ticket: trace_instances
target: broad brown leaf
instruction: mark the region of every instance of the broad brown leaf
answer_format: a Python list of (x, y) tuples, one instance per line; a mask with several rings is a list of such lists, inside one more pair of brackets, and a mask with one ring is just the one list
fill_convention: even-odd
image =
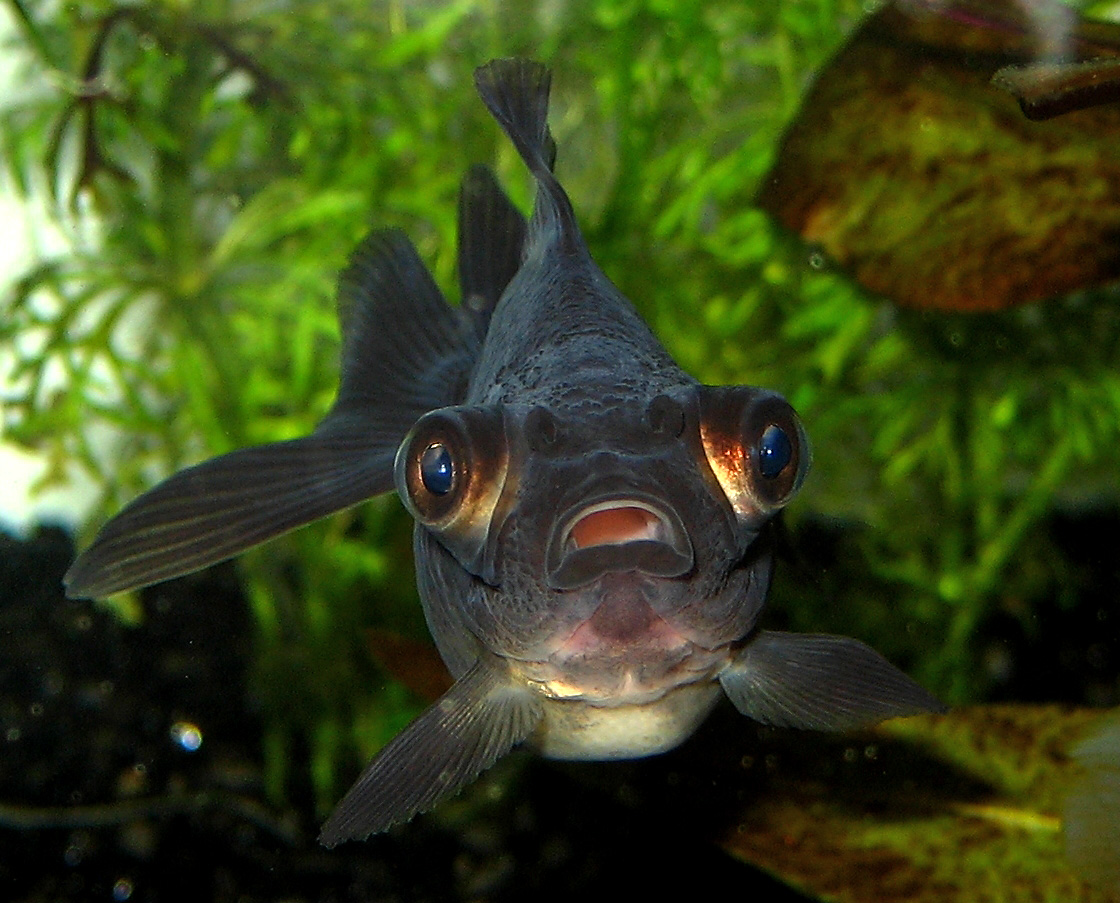
[(990, 82), (995, 72), (1005, 66), (1030, 62), (1055, 41), (1076, 58), (1120, 55), (1120, 26), (1065, 20), (1070, 11), (1047, 0), (1028, 4), (1037, 21), (1058, 10), (1056, 30), (1038, 35), (1018, 4), (1003, 0), (937, 5), (896, 1), (868, 19), (818, 77), (784, 137), (776, 163), (759, 190), (758, 203), (785, 226), (825, 252), (864, 287), (908, 307), (962, 311), (990, 311), (1104, 284), (1120, 274), (1120, 104), (1097, 105), (1040, 122), (1028, 120), (1011, 94)]

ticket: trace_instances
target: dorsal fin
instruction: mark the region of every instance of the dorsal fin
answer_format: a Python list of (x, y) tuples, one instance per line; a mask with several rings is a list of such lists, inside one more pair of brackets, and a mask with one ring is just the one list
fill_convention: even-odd
[(521, 265), (527, 234), (527, 225), (525, 218), (504, 193), (491, 170), (484, 165), (476, 164), (470, 168), (462, 183), (459, 207), (459, 234), (458, 259), (462, 306), (471, 321), (480, 340), (486, 335), (491, 315), (501, 296)]
[(395, 433), (394, 448), (423, 413), (461, 400), (463, 387), (478, 350), (476, 338), (458, 311), (448, 304), (408, 237), (398, 229), (376, 229), (351, 253), (349, 265), (339, 276), (338, 307), (343, 336), (339, 392), (333, 413), (355, 409), (376, 413), (377, 420)]
[(493, 60), (475, 71), (476, 88), (485, 105), (512, 141), (538, 184), (533, 220), (534, 238), (543, 233), (557, 240), (561, 248), (567, 251), (581, 250), (584, 246), (570, 200), (552, 172), (556, 150), (547, 122), (551, 73), (543, 64), (519, 58)]

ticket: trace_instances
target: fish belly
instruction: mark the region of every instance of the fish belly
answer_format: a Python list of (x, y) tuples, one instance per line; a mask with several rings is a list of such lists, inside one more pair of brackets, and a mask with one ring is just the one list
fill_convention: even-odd
[(715, 706), (722, 692), (715, 681), (699, 681), (674, 688), (656, 700), (640, 704), (598, 705), (579, 699), (546, 699), (543, 719), (530, 741), (542, 755), (550, 758), (570, 760), (602, 760), (639, 758), (667, 751), (677, 746), (692, 734)]

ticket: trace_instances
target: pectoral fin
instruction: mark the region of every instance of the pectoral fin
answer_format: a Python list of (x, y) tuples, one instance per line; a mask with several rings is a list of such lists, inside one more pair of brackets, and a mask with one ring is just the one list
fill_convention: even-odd
[(542, 717), (539, 700), (529, 689), (511, 685), (507, 676), (490, 662), (479, 661), (440, 698), (376, 755), (324, 824), (319, 841), (330, 848), (348, 839), (359, 839), (385, 830), (433, 807), (438, 801), (462, 788), (530, 735)]
[(762, 631), (753, 637), (719, 678), (728, 697), (741, 713), (764, 724), (819, 730), (850, 730), (896, 716), (945, 711), (943, 704), (867, 645), (849, 637)]

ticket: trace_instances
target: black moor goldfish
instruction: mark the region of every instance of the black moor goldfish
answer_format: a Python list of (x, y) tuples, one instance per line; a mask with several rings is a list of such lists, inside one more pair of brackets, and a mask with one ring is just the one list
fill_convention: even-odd
[(569, 200), (553, 173), (555, 147), (547, 124), (550, 70), (525, 60), (497, 60), (475, 72), (480, 97), (516, 147), (538, 185), (533, 215), (527, 223), (483, 166), (468, 171), (460, 203), (460, 308), (449, 306), (408, 240), (396, 231), (377, 231), (359, 247), (339, 282), (343, 341), (340, 389), (332, 410), (307, 438), (237, 451), (180, 472), (130, 504), (106, 526), (66, 576), (71, 595), (102, 595), (191, 571), (393, 487), (415, 519), (414, 546), (420, 595), (434, 640), (456, 683), (376, 756), (324, 825), (321, 840), (328, 845), (378, 832), (430, 808), (523, 742), (556, 759), (608, 759), (646, 756), (672, 748), (691, 735), (724, 693), (743, 714), (769, 724), (840, 731), (887, 717), (940, 709), (938, 701), (870, 648), (850, 638), (761, 631), (756, 623), (767, 596), (773, 563), (764, 528), (799, 489), (810, 463), (807, 439), (794, 409), (774, 392), (746, 386), (706, 387), (683, 372), (589, 255)]

